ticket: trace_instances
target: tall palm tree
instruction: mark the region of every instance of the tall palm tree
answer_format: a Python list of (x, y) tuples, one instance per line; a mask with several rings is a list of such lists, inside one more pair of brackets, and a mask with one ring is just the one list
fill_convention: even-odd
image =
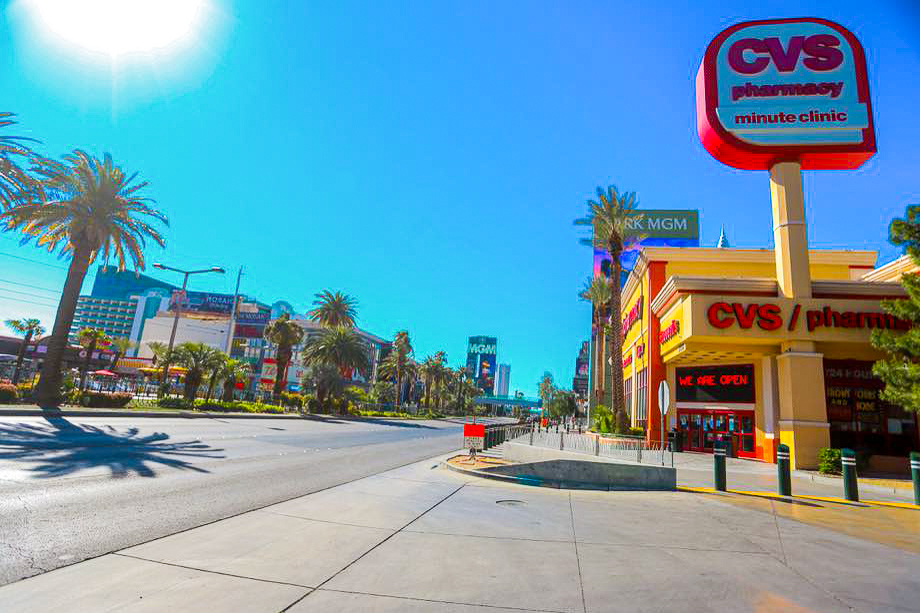
[(350, 328), (355, 327), (357, 301), (351, 297), (339, 291), (326, 290), (316, 294), (313, 302), (314, 308), (308, 314), (311, 320), (317, 322), (326, 327), (342, 326)]
[(24, 360), (26, 349), (34, 337), (40, 337), (45, 331), (38, 319), (29, 318), (13, 320), (15, 319), (6, 320), (5, 324), (16, 333), (24, 336), (23, 341), (18, 351), (16, 364), (12, 380), (12, 385), (17, 385), (20, 377), (22, 364)]
[(304, 365), (309, 366), (314, 366), (322, 364), (330, 364), (337, 367), (343, 378), (351, 371), (356, 371), (366, 376), (369, 369), (369, 349), (367, 344), (353, 329), (342, 326), (335, 326), (323, 330), (317, 335), (309, 339), (303, 353)]
[(89, 328), (82, 328), (77, 336), (78, 343), (84, 348), (85, 354), (84, 360), (81, 369), (81, 375), (80, 392), (84, 391), (86, 386), (88, 371), (92, 356), (96, 349), (101, 346), (107, 346), (111, 341), (110, 337), (102, 330)]
[(185, 342), (175, 348), (175, 358), (177, 363), (186, 368), (184, 394), (185, 400), (194, 401), (205, 374), (213, 370), (215, 366), (219, 364), (223, 358), (223, 352), (202, 343)]
[(622, 328), (620, 286), (622, 274), (621, 255), (634, 243), (641, 239), (630, 232), (630, 225), (642, 217), (634, 213), (638, 205), (638, 199), (635, 192), (625, 192), (621, 195), (615, 186), (609, 186), (605, 191), (602, 187), (597, 187), (597, 200), (588, 200), (588, 215), (573, 221), (575, 225), (591, 227), (591, 236), (581, 239), (581, 243), (605, 250), (610, 255), (612, 287), (610, 295), (611, 327), (611, 360), (605, 360), (611, 371), (609, 382), (611, 406), (617, 410), (623, 409), (625, 404), (623, 384), (624, 380), (622, 358)]
[(269, 323), (264, 329), (264, 338), (277, 346), (276, 358), (277, 362), (277, 370), (273, 390), (274, 396), (279, 396), (284, 387), (288, 367), (292, 358), (294, 348), (303, 341), (304, 329), (299, 325), (291, 320), (289, 313), (283, 313), (279, 318)]
[(426, 407), (430, 410), (431, 407), (430, 400), (435, 377), (438, 369), (438, 365), (434, 356), (428, 356), (421, 364), (419, 369), (422, 374), (424, 381), (425, 392), (424, 403)]
[(442, 387), (446, 379), (448, 370), (447, 363), (447, 354), (443, 351), (437, 351), (434, 356), (435, 367), (432, 381), (434, 389), (437, 409), (441, 409)]
[(404, 374), (410, 376), (416, 367), (412, 357), (414, 352), (408, 330), (401, 330), (396, 333), (390, 352), (381, 364), (384, 374), (393, 378), (395, 389), (396, 405), (398, 409), (402, 405), (401, 386)]
[[(41, 197), (41, 184), (30, 172), (41, 159), (38, 155), (33, 152), (28, 143), (38, 142), (28, 137), (5, 135), (0, 137), (0, 211), (32, 197)], [(14, 113), (6, 112), (0, 112), (0, 129), (16, 124)], [(27, 163), (31, 167), (27, 169), (23, 166)]]
[[(146, 343), (149, 348), (154, 354), (153, 361), (158, 370), (162, 371), (170, 364), (175, 363), (175, 348), (170, 352), (167, 344), (159, 341), (150, 341)], [(157, 375), (157, 380), (162, 381), (167, 376), (165, 371)]]
[[(579, 292), (579, 298), (588, 301), (592, 304), (592, 326), (596, 335), (594, 365), (596, 371), (594, 384), (595, 390), (604, 390), (609, 378), (606, 372), (610, 365), (606, 369), (603, 365), (605, 361), (605, 349), (608, 338), (607, 331), (607, 325), (610, 315), (609, 304), (615, 288), (611, 280), (603, 275), (587, 281), (584, 288)], [(596, 399), (593, 391), (591, 396), (592, 408)]]
[(98, 258), (116, 260), (119, 270), (124, 270), (129, 259), (137, 272), (145, 269), (144, 249), (149, 238), (163, 248), (165, 241), (159, 230), (147, 222), (154, 221), (168, 225), (167, 216), (151, 206), (151, 200), (139, 194), (149, 183), (135, 181), (137, 174), (127, 175), (107, 153), (102, 160), (76, 149), (72, 154), (66, 155), (62, 163), (46, 161), (36, 171), (48, 196), (41, 202), (20, 200), (0, 214), (0, 222), (7, 231), (21, 231), (27, 239), (36, 239), (36, 245), (72, 257), (35, 396), (37, 402), (44, 407), (57, 407), (61, 401), (61, 367), (79, 293), (89, 266)]

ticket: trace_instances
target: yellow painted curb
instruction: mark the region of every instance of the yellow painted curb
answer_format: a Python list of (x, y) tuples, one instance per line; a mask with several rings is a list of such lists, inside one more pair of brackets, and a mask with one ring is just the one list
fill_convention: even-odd
[(866, 500), (854, 501), (838, 498), (807, 495), (797, 495), (790, 497), (786, 497), (775, 493), (767, 492), (736, 490), (729, 489), (724, 492), (720, 492), (712, 488), (702, 488), (683, 486), (677, 486), (678, 491), (713, 494), (730, 493), (782, 500), (800, 498), (866, 508), (874, 505), (915, 510), (920, 510), (920, 506), (909, 503)]

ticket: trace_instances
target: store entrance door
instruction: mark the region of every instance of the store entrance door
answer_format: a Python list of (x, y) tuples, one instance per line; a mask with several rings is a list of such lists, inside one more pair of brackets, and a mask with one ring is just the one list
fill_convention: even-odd
[(756, 448), (754, 428), (754, 411), (732, 411), (721, 409), (678, 409), (678, 419), (684, 450), (711, 453), (717, 440), (725, 441), (731, 444), (731, 456), (756, 458)]

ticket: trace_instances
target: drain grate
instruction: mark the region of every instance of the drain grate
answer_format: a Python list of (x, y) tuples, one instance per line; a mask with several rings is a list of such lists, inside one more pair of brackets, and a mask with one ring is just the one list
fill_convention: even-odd
[(526, 505), (526, 501), (516, 500), (512, 500), (497, 500), (496, 503), (497, 504), (505, 506), (519, 506)]

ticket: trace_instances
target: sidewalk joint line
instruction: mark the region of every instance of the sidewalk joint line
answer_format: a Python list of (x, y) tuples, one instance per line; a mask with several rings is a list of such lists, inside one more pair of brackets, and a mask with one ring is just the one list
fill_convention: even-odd
[(571, 490), (568, 495), (572, 528), (573, 542), (576, 558), (576, 563), (578, 572), (579, 584), (583, 608), (583, 613), (587, 613), (582, 573), (580, 563), (580, 558), (578, 548), (578, 540), (575, 526), (574, 511)]
[(393, 531), (393, 528), (387, 528), (379, 526), (372, 526), (326, 520), (309, 517), (304, 517), (287, 513), (283, 513), (269, 510), (265, 508), (254, 511), (255, 512), (261, 512), (305, 521), (309, 521), (342, 526), (364, 528), (374, 530)]
[(424, 602), (450, 604), (454, 604), (477, 607), (521, 611), (529, 613), (567, 613), (563, 611), (543, 609), (534, 609), (512, 606), (496, 605), (480, 603), (473, 603), (458, 601), (433, 599), (407, 596), (403, 596), (346, 590), (330, 588), (318, 588), (313, 591), (325, 591), (336, 593), (363, 595), (384, 598), (388, 598)]
[(301, 584), (260, 578), (220, 571), (184, 565), (176, 563), (150, 559), (128, 554), (115, 552), (109, 555), (119, 556), (147, 562), (201, 572), (231, 577), (267, 583), (284, 585), (308, 589), (316, 589), (311, 586)]
[[(314, 591), (319, 589), (362, 559), (401, 532), (410, 525), (452, 496), (465, 486), (465, 484), (461, 484), (449, 494), (432, 505), (405, 525), (393, 532), (385, 538), (363, 553), (316, 586)], [(283, 609), (281, 613), (284, 613), (292, 607), (306, 598), (313, 592), (311, 591), (299, 598)]]
[(415, 534), (424, 534), (470, 538), (517, 541), (551, 543), (570, 543), (573, 542), (566, 539), (544, 539), (524, 537), (506, 536), (482, 535), (426, 530), (417, 530), (405, 529), (404, 532)]

